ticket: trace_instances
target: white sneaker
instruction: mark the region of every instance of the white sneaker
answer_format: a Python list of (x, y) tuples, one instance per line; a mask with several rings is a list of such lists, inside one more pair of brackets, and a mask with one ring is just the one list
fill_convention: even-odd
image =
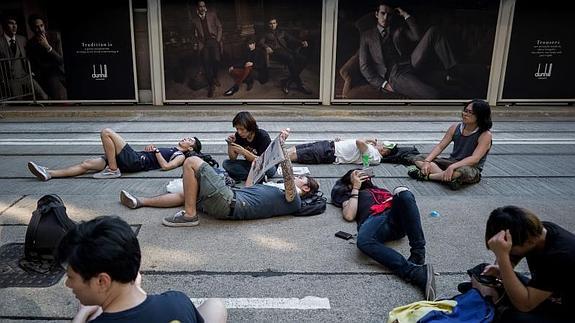
[(394, 187), (393, 194), (394, 195), (396, 195), (404, 191), (409, 191), (409, 188), (404, 186), (399, 186), (395, 188)]
[(103, 170), (93, 175), (93, 178), (98, 179), (103, 179), (116, 178), (121, 177), (121, 173), (119, 169), (112, 171), (107, 165), (106, 168)]
[(48, 171), (46, 167), (40, 166), (35, 163), (31, 161), (28, 162), (28, 167), (31, 173), (36, 176), (39, 180), (43, 181), (47, 181), (51, 179), (51, 176)]
[(142, 205), (138, 198), (137, 198), (128, 192), (124, 190), (123, 189), (120, 193), (120, 203), (129, 208), (134, 209), (142, 207)]

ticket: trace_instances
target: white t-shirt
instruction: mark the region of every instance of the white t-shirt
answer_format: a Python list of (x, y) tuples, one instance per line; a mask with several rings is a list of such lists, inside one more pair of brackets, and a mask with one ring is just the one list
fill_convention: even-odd
[[(263, 185), (265, 185), (275, 187), (283, 191), (285, 191), (285, 187), (284, 183), (266, 182), (264, 182)], [(301, 195), (301, 190), (300, 188), (296, 186), (296, 190), (299, 195)]]
[[(334, 142), (335, 150), (336, 164), (362, 164), (362, 158), (361, 153), (359, 149), (356, 144), (356, 139), (350, 139), (346, 140), (338, 141)], [(370, 163), (370, 165), (375, 165), (379, 164), (381, 160), (381, 156), (377, 149), (371, 144), (367, 144)]]

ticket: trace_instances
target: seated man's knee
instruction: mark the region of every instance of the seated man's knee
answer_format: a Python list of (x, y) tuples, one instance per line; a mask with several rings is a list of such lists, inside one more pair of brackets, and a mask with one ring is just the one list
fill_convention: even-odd
[(196, 156), (191, 156), (193, 157), (188, 157), (184, 162), (184, 171), (187, 170), (192, 170), (197, 171), (199, 168), (204, 162), (202, 159)]
[(116, 133), (115, 132), (115, 131), (110, 128), (105, 128), (101, 130), (101, 136), (109, 136)]

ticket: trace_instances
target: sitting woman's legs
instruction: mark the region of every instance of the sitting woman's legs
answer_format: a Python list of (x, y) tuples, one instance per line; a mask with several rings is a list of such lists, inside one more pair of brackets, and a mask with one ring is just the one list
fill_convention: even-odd
[(233, 160), (227, 159), (223, 161), (222, 166), (234, 180), (246, 180), (248, 176), (251, 166), (251, 162), (244, 160)]

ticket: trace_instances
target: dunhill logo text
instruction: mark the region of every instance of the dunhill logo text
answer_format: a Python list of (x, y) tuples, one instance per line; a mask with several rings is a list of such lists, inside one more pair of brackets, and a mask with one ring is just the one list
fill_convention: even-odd
[(104, 80), (108, 78), (107, 67), (107, 65), (105, 64), (94, 64), (93, 67), (93, 72), (91, 76), (94, 80)]
[[(546, 63), (544, 64), (538, 64), (537, 72), (535, 73), (534, 74), (535, 78), (540, 79), (546, 79), (551, 77), (552, 67), (552, 63)], [(541, 67), (543, 67), (543, 69), (541, 72)]]

